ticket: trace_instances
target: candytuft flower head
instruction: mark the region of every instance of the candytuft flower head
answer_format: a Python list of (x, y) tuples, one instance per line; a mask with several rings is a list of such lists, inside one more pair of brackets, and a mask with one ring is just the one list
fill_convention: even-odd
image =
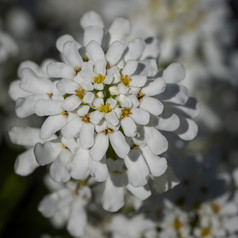
[(62, 62), (49, 61), (40, 68), (31, 62), (23, 63), (19, 70), (20, 80), (13, 82), (10, 88), (10, 95), (16, 102), (16, 112), (19, 117), (26, 117), (33, 114), (46, 117), (38, 135), (42, 141), (38, 141), (33, 148), (37, 163), (42, 166), (50, 164), (50, 176), (57, 182), (67, 182), (71, 179), (80, 180), (86, 180), (91, 177), (96, 182), (103, 182), (105, 186), (101, 201), (104, 209), (115, 212), (124, 205), (124, 192), (128, 190), (142, 201), (152, 195), (147, 181), (151, 178), (158, 178), (167, 171), (167, 161), (163, 155), (168, 149), (168, 141), (162, 131), (174, 132), (181, 138), (187, 140), (193, 139), (197, 132), (195, 123), (190, 119), (195, 115), (196, 103), (189, 103), (188, 93), (186, 88), (177, 84), (185, 78), (185, 68), (178, 63), (172, 64), (163, 72), (158, 69), (158, 59), (160, 52), (158, 40), (151, 38), (144, 40), (140, 38), (129, 40), (130, 24), (128, 20), (119, 17), (113, 21), (109, 29), (105, 29), (103, 21), (97, 13), (90, 11), (81, 18), (80, 24), (84, 30), (84, 37), (82, 42), (77, 42), (71, 35), (64, 35), (57, 40), (56, 45), (62, 57)]

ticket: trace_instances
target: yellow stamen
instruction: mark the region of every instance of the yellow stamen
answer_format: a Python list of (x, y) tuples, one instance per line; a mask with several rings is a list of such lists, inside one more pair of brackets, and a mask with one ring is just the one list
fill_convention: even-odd
[(97, 109), (101, 112), (108, 113), (112, 111), (112, 110), (109, 103), (106, 103), (106, 105), (101, 104), (99, 108)]
[(120, 173), (121, 172), (115, 171), (113, 172), (115, 176), (118, 176)]
[(137, 151), (138, 147), (137, 145), (134, 145), (130, 148), (132, 149), (136, 149)]
[(75, 66), (74, 69), (74, 74), (76, 75), (80, 72), (80, 68), (77, 66)]
[(136, 96), (139, 102), (140, 101), (141, 101), (144, 96), (144, 95), (145, 94), (140, 91)]
[(204, 237), (209, 236), (211, 233), (211, 228), (207, 227), (204, 227), (201, 231), (201, 236)]
[(68, 116), (68, 112), (66, 111), (62, 111), (61, 114), (67, 116)]
[(106, 128), (105, 130), (104, 128), (103, 134), (105, 135), (109, 135), (109, 134), (114, 132), (114, 130), (110, 128)]
[(80, 88), (81, 89), (75, 90), (76, 94), (76, 96), (78, 96), (81, 101), (82, 101), (85, 95), (85, 91), (82, 87), (81, 85)]
[(105, 78), (102, 74), (98, 74), (98, 76), (95, 76), (94, 79), (94, 83), (99, 84), (101, 84), (105, 79)]
[(88, 59), (86, 55), (84, 53), (83, 58), (84, 63), (85, 62), (88, 62)]
[(66, 149), (67, 147), (64, 145), (61, 146), (62, 149)]
[(46, 93), (46, 95), (50, 97), (51, 99), (53, 95), (53, 94), (54, 93)]
[(219, 214), (221, 209), (220, 205), (216, 203), (212, 203), (211, 206), (213, 212), (217, 214)]
[(183, 227), (183, 223), (181, 222), (179, 218), (175, 218), (174, 223), (173, 225), (175, 230), (178, 231)]
[(83, 116), (81, 116), (82, 121), (86, 123), (90, 123), (90, 116), (86, 114)]
[(129, 86), (131, 79), (126, 75), (121, 75), (121, 81), (126, 87), (130, 87)]
[(127, 108), (125, 107), (121, 110), (121, 114), (120, 119), (122, 119), (129, 116), (131, 113), (131, 108)]

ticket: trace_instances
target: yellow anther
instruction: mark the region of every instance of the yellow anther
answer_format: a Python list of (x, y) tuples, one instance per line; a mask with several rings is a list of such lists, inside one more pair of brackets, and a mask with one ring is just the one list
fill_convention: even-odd
[(68, 116), (68, 112), (66, 111), (62, 111), (61, 114), (67, 116)]
[(64, 145), (61, 146), (62, 149), (66, 149), (67, 147)]
[(85, 116), (81, 116), (82, 121), (86, 123), (90, 123), (90, 116), (87, 114), (83, 115)]
[(130, 148), (132, 149), (136, 149), (137, 151), (138, 147), (137, 145), (134, 145)]
[(212, 211), (217, 214), (219, 214), (221, 209), (220, 205), (216, 203), (212, 203), (211, 206)]
[(109, 135), (109, 134), (114, 132), (114, 130), (110, 128), (106, 128), (105, 130), (104, 128), (103, 134), (105, 135)]
[(183, 224), (179, 218), (177, 218), (179, 217), (175, 218), (174, 223), (173, 225), (175, 230), (178, 231), (183, 227)]
[(88, 59), (86, 55), (84, 53), (83, 58), (84, 63), (85, 62), (88, 62)]
[(54, 93), (46, 93), (46, 95), (50, 97), (51, 99), (53, 95), (53, 94)]
[(121, 110), (121, 114), (120, 119), (122, 119), (129, 116), (131, 113), (131, 108), (127, 108), (125, 107)]
[(85, 91), (82, 87), (81, 85), (80, 88), (81, 89), (75, 90), (76, 94), (76, 96), (78, 96), (80, 100), (84, 100), (83, 99), (85, 95)]
[(80, 68), (77, 66), (75, 66), (74, 69), (74, 74), (76, 75), (80, 72)]
[(121, 172), (115, 171), (113, 172), (115, 176), (118, 176), (120, 173)]
[(99, 84), (101, 84), (105, 79), (105, 78), (102, 74), (98, 74), (98, 76), (95, 76), (94, 79), (94, 83)]
[(204, 237), (209, 236), (211, 233), (211, 228), (207, 227), (204, 227), (201, 231), (201, 236)]
[(111, 67), (109, 63), (107, 61), (106, 68), (107, 69), (109, 69)]
[(129, 86), (131, 79), (126, 75), (121, 75), (121, 81), (126, 87), (130, 87)]
[(144, 95), (145, 94), (140, 91), (136, 96), (139, 102), (140, 101), (141, 101), (144, 96)]
[(106, 105), (101, 104), (99, 108), (97, 109), (101, 112), (108, 113), (112, 111), (112, 110), (109, 103), (106, 103)]

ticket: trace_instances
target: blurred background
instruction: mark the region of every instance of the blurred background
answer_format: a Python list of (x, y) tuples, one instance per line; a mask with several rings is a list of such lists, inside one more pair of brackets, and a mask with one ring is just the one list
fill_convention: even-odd
[(152, 35), (158, 37), (161, 43), (161, 55), (159, 63), (160, 68), (163, 69), (169, 64), (176, 61), (184, 64), (187, 72), (184, 84), (190, 91), (190, 95), (196, 97), (200, 103), (200, 115), (195, 119), (199, 126), (199, 132), (197, 137), (187, 145), (181, 156), (185, 158), (191, 156), (202, 159), (204, 163), (208, 162), (217, 169), (209, 171), (216, 176), (217, 171), (231, 175), (229, 184), (233, 184), (232, 193), (235, 189), (236, 181), (233, 175), (238, 167), (238, 0), (111, 0), (0, 0), (0, 140), (1, 146), (0, 169), (0, 237), (6, 238), (22, 237), (27, 238), (38, 237), (43, 238), (45, 233), (57, 237), (70, 237), (64, 229), (56, 229), (36, 210), (40, 200), (49, 192), (42, 181), (45, 173), (44, 168), (40, 168), (29, 177), (20, 177), (14, 173), (15, 158), (25, 149), (12, 145), (9, 141), (7, 132), (12, 125), (28, 125), (35, 126), (40, 125), (40, 121), (33, 117), (22, 120), (17, 118), (14, 111), (15, 103), (8, 97), (8, 89), (11, 82), (17, 79), (17, 69), (20, 63), (25, 60), (31, 60), (39, 64), (46, 58), (60, 59), (55, 46), (56, 39), (63, 34), (70, 34), (80, 41), (83, 32), (79, 25), (79, 20), (84, 13), (90, 10), (96, 10), (103, 18), (107, 27), (115, 17), (121, 16), (130, 19), (132, 23), (132, 35), (145, 38)]

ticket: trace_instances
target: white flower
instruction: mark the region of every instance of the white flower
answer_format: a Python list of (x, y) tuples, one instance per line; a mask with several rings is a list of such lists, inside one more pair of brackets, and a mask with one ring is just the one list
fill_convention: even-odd
[(80, 183), (68, 182), (68, 183), (55, 191), (49, 195), (43, 198), (38, 207), (38, 210), (46, 217), (51, 219), (53, 223), (58, 224), (62, 224), (67, 223), (67, 229), (70, 234), (74, 237), (80, 237), (84, 235), (86, 224), (87, 226), (87, 214), (85, 209), (91, 197), (91, 193), (89, 188)]
[[(63, 62), (55, 62), (49, 61), (43, 64), (42, 69), (30, 62), (25, 62), (19, 69), (19, 75), (21, 79), (13, 83), (10, 88), (10, 95), (16, 102), (16, 112), (19, 117), (26, 117), (34, 114), (47, 117), (41, 127), (39, 137), (43, 140), (47, 140), (57, 133), (57, 139), (34, 145), (34, 152), (38, 163), (42, 166), (50, 164), (50, 176), (57, 182), (65, 183), (71, 179), (84, 180), (91, 177), (98, 182), (104, 182), (105, 186), (102, 196), (102, 206), (109, 211), (116, 211), (124, 205), (124, 191), (128, 190), (142, 201), (152, 195), (148, 183), (149, 178), (153, 180), (157, 177), (156, 182), (161, 188), (168, 179), (169, 173), (164, 177), (160, 177), (167, 171), (167, 161), (163, 155), (167, 150), (169, 145), (166, 137), (162, 134), (160, 130), (175, 131), (182, 139), (191, 139), (196, 134), (193, 127), (182, 126), (182, 119), (194, 126), (190, 116), (194, 110), (190, 109), (191, 105), (185, 105), (188, 100), (187, 90), (176, 84), (185, 77), (185, 69), (179, 64), (172, 64), (163, 72), (159, 72), (157, 64), (160, 50), (157, 39), (152, 38), (145, 40), (138, 38), (127, 40), (130, 33), (130, 24), (128, 20), (121, 18), (116, 18), (107, 31), (100, 16), (92, 11), (85, 14), (81, 19), (80, 23), (84, 31), (83, 44), (78, 43), (71, 35), (64, 35), (57, 40), (56, 45), (61, 55)], [(174, 114), (172, 118), (168, 117), (169, 107)], [(160, 184), (159, 177), (163, 178)], [(175, 120), (177, 125), (173, 126)], [(184, 127), (186, 131), (181, 131)]]
[(130, 219), (122, 215), (117, 215), (113, 217), (111, 222), (109, 226), (109, 230), (111, 231), (112, 235), (113, 238), (139, 238), (137, 237), (153, 238), (157, 237), (157, 233), (155, 229), (156, 224), (152, 221), (140, 214), (135, 216)]

